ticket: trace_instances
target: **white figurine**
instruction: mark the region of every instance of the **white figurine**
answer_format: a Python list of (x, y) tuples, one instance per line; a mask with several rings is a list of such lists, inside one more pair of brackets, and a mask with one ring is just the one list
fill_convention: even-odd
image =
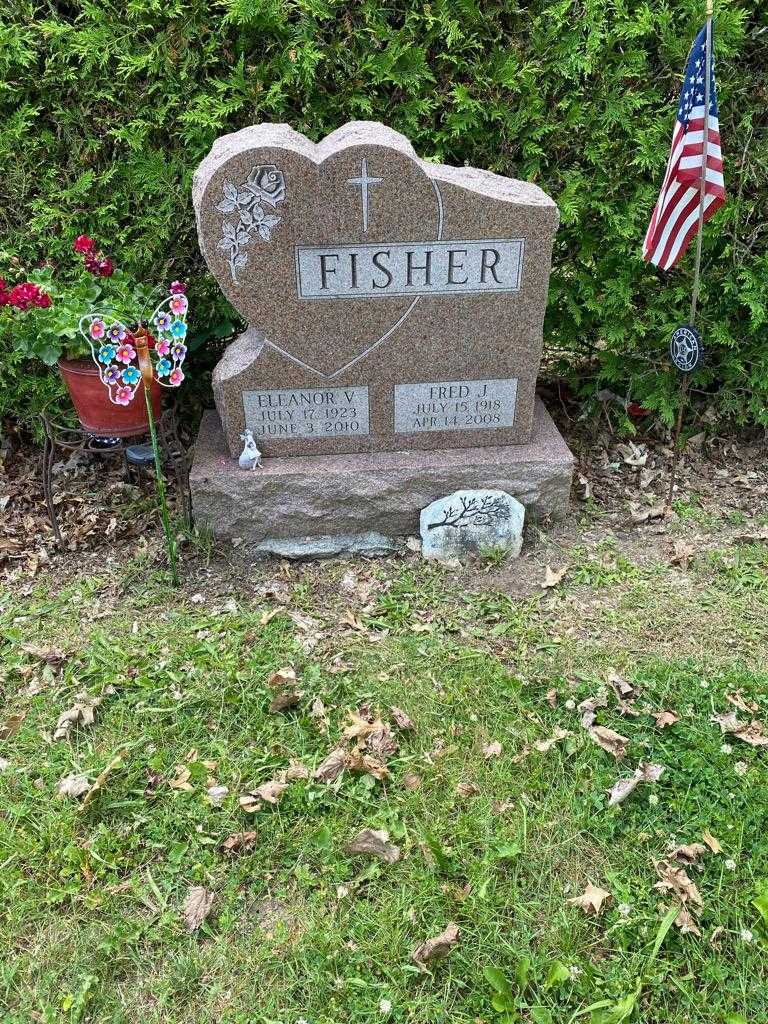
[(251, 430), (247, 429), (240, 435), (240, 439), (244, 442), (244, 447), (242, 452), (239, 457), (238, 462), (241, 469), (252, 470), (262, 466), (261, 453), (258, 448), (255, 441)]

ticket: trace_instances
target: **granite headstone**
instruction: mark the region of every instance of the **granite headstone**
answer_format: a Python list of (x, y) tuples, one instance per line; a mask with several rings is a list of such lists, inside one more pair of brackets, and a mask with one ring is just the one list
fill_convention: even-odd
[(241, 434), (248, 428), (265, 457), (520, 445), (531, 440), (536, 380), (542, 352), (542, 327), (558, 211), (553, 201), (537, 186), (471, 168), (458, 168), (421, 161), (406, 138), (380, 123), (348, 123), (315, 145), (285, 124), (261, 124), (218, 139), (195, 175), (193, 193), (201, 251), (223, 291), (250, 326), (229, 348), (214, 372), (214, 396), (230, 455), (239, 455)]

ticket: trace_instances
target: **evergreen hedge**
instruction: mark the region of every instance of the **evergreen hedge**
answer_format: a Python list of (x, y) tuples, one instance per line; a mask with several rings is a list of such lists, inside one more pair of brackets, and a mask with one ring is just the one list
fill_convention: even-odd
[[(93, 235), (122, 266), (151, 278), (188, 277), (196, 322), (221, 334), (232, 315), (198, 256), (190, 192), (192, 173), (217, 136), (257, 121), (287, 121), (315, 141), (348, 119), (380, 119), (409, 136), (420, 155), (446, 163), (468, 163), (539, 183), (560, 205), (562, 223), (556, 246), (546, 331), (550, 371), (566, 376), (586, 396), (606, 387), (672, 418), (677, 384), (665, 358), (668, 336), (688, 316), (693, 246), (679, 268), (666, 275), (642, 263), (640, 246), (663, 175), (684, 61), (704, 15), (702, 2), (611, 0), (397, 0), (189, 0), (10, 1), (0, 24), (0, 275), (15, 277), (14, 257), (28, 265), (46, 256), (57, 259), (81, 231)], [(709, 344), (708, 366), (696, 380), (722, 415), (768, 424), (768, 257), (766, 253), (768, 194), (768, 9), (765, 2), (719, 1), (716, 26), (717, 68), (728, 203), (705, 230), (701, 318)], [(13, 354), (13, 337), (7, 332), (0, 340), (0, 415), (26, 416), (39, 401), (39, 386)], [(213, 362), (212, 340), (203, 350)]]

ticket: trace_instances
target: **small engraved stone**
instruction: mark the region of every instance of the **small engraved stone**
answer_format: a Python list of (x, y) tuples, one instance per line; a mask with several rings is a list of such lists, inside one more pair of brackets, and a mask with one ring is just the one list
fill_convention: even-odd
[(502, 490), (479, 489), (475, 490), (459, 490), (434, 502), (422, 510), (420, 520), (423, 557), (428, 559), (449, 560), (487, 552), (503, 550), (516, 557), (521, 551), (525, 511), (524, 505)]

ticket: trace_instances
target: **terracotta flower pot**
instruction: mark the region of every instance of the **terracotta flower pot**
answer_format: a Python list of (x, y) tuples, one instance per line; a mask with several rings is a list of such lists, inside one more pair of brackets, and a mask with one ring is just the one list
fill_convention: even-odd
[[(90, 433), (105, 437), (130, 437), (148, 432), (148, 421), (143, 382), (139, 384), (135, 397), (128, 406), (115, 405), (110, 401), (107, 389), (101, 381), (98, 370), (92, 361), (85, 359), (69, 360), (61, 358), (58, 363), (61, 375), (66, 384), (82, 427)], [(152, 402), (155, 418), (159, 419), (162, 403), (162, 388), (157, 382), (153, 380), (152, 391)]]

